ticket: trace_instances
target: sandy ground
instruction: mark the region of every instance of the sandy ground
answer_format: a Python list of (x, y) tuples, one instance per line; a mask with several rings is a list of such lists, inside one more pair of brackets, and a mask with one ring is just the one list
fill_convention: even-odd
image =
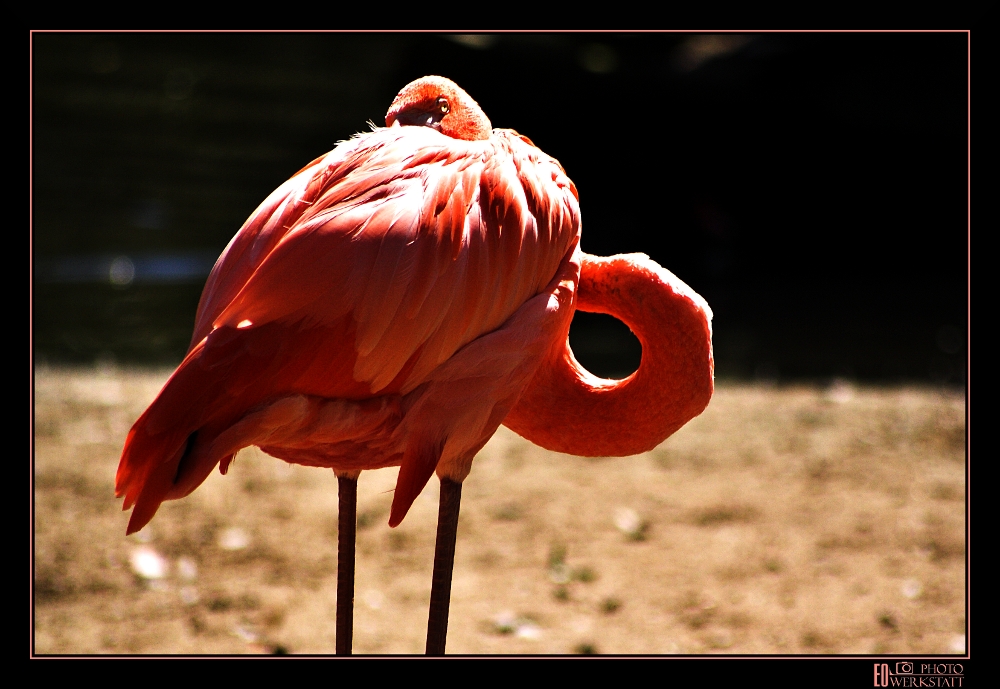
[[(448, 645), (449, 654), (964, 653), (966, 624), (965, 401), (955, 392), (910, 388), (770, 388), (721, 384), (708, 410), (654, 451), (636, 457), (590, 460), (545, 452), (503, 428), (480, 454), (464, 487)], [(287, 465), (254, 449), (243, 451), (226, 477), (216, 473), (189, 498), (165, 504), (148, 528), (126, 538), (127, 516), (113, 496), (113, 479), (125, 433), (169, 375), (163, 370), (43, 368), (35, 373), (34, 652), (41, 654), (154, 654), (333, 653), (335, 636), (337, 485), (333, 472)], [(373, 654), (410, 654), (423, 652), (436, 520), (437, 479), (432, 480), (398, 529), (386, 525), (396, 469), (363, 473), (360, 480), (355, 652)]]

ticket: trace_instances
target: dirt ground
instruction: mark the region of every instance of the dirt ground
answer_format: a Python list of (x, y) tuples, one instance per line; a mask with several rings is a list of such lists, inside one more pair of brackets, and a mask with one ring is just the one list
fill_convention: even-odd
[[(959, 392), (917, 388), (761, 387), (722, 384), (707, 411), (651, 453), (628, 458), (591, 460), (546, 452), (503, 428), (479, 455), (464, 486), (447, 650), (459, 654), (797, 654), (964, 653), (966, 624), (965, 399)], [(254, 449), (241, 453), (227, 476), (216, 473), (187, 499), (164, 504), (149, 527), (126, 538), (127, 516), (113, 496), (113, 479), (125, 434), (170, 372), (106, 367), (85, 369), (38, 368), (35, 373), (34, 496), (34, 652), (40, 654), (332, 654), (335, 637), (337, 485), (333, 472), (287, 465)], [(354, 652), (368, 654), (414, 654), (423, 652), (437, 507), (437, 479), (430, 483), (398, 529), (386, 526), (396, 468), (361, 474)]]

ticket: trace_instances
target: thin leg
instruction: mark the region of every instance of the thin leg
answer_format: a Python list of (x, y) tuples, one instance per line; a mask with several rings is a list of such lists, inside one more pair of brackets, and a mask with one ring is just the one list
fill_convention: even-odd
[(437, 656), (444, 655), (446, 642), (457, 530), (460, 507), (462, 484), (443, 477), (441, 484), (438, 525), (437, 532), (426, 648), (426, 654)]
[(357, 492), (357, 477), (338, 475), (339, 516), (338, 521), (338, 571), (336, 625), (336, 655), (352, 655), (355, 567)]

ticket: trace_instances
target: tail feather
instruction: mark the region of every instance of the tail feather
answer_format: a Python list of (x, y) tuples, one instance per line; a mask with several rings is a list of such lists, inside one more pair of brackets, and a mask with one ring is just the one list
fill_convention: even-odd
[(210, 437), (198, 437), (199, 431), (211, 426), (213, 415), (224, 415), (229, 411), (225, 401), (232, 399), (232, 377), (228, 365), (238, 344), (227, 330), (216, 337), (219, 342), (214, 360), (207, 361), (205, 339), (196, 344), (129, 432), (115, 478), (115, 496), (125, 498), (123, 509), (134, 509), (127, 532), (132, 533), (146, 525), (164, 500), (182, 497), (190, 492), (208, 476), (215, 464), (196, 448), (210, 443)]
[[(149, 523), (163, 500), (181, 495), (171, 495), (171, 491), (176, 492), (176, 485), (183, 459), (192, 454), (198, 429), (203, 423), (200, 403), (190, 404), (181, 412), (177, 412), (185, 390), (197, 373), (187, 366), (192, 360), (191, 355), (168, 381), (157, 397), (129, 431), (122, 453), (115, 480), (115, 496), (124, 498), (123, 510), (133, 509), (128, 528), (129, 535)], [(185, 475), (191, 467), (184, 467)]]
[(186, 444), (178, 448), (167, 460), (152, 466), (152, 470), (148, 472), (138, 494), (135, 498), (134, 505), (127, 529), (127, 536), (140, 530), (151, 520), (173, 486), (179, 464), (186, 448)]
[(149, 522), (174, 485), (180, 463), (191, 444), (185, 434), (173, 433), (151, 436), (146, 431), (144, 414), (135, 424), (128, 435), (116, 476), (115, 493), (117, 497), (124, 497), (123, 510), (133, 509), (127, 531), (128, 535), (139, 530)]

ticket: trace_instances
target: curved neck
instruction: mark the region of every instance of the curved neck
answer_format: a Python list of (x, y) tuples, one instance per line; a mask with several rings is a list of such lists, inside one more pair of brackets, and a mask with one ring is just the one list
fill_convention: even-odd
[(714, 368), (711, 339), (711, 311), (704, 300), (679, 279), (643, 254), (620, 255), (604, 258), (584, 254), (576, 308), (583, 311), (608, 314), (626, 323), (642, 344), (642, 358), (638, 370), (624, 380), (608, 380), (595, 377), (576, 361), (566, 337), (554, 347), (503, 424), (545, 449), (583, 456), (624, 456), (649, 451), (705, 409), (714, 391)]

